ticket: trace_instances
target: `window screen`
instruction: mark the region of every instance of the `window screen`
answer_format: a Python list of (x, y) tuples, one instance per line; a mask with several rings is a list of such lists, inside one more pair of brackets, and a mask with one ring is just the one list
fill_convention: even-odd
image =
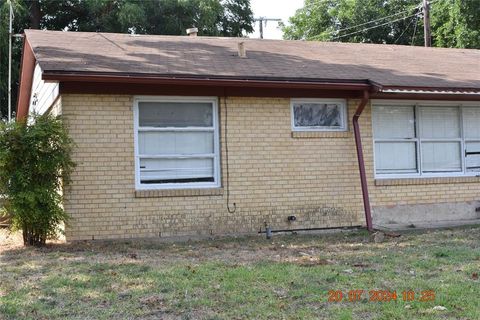
[(468, 107), (464, 107), (463, 110), (464, 130), (465, 138), (468, 139), (476, 139), (480, 140), (480, 108)]
[(375, 145), (376, 163), (377, 173), (413, 173), (417, 172), (416, 158), (416, 146), (415, 142), (402, 142), (397, 141), (393, 142), (377, 142)]
[(460, 138), (460, 129), (459, 108), (450, 108), (444, 107), (440, 108), (430, 107), (420, 107), (420, 137), (426, 139), (439, 139)]
[(424, 172), (457, 172), (462, 170), (461, 165), (461, 155), (460, 151), (461, 147), (460, 112), (460, 108), (456, 107), (419, 107), (420, 131), (420, 135), (422, 146), (422, 167)]
[(402, 106), (378, 106), (374, 108), (373, 119), (375, 143), (375, 156), (376, 172), (380, 174), (401, 173), (417, 173), (417, 146), (415, 138), (415, 131), (414, 108)]
[(397, 138), (401, 139), (414, 138), (415, 134), (414, 108), (401, 106), (399, 107), (391, 106), (385, 107), (379, 106), (375, 108), (373, 119), (375, 128), (374, 129), (375, 138), (380, 138), (393, 139)]
[(461, 165), (460, 143), (456, 142), (422, 142), (422, 172), (458, 172), (462, 170)]
[(214, 131), (209, 131), (205, 132), (199, 131), (164, 131), (158, 132), (144, 131), (140, 131), (138, 137), (139, 149), (139, 153), (143, 155), (155, 155), (206, 154), (214, 154)]
[(142, 127), (213, 127), (212, 104), (210, 103), (190, 103), (168, 102), (139, 102), (139, 125)]

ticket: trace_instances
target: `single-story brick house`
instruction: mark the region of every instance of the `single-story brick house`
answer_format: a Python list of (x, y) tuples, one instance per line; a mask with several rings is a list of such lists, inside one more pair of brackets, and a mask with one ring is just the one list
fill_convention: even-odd
[(33, 112), (52, 112), (62, 114), (77, 145), (73, 157), (77, 164), (72, 183), (64, 192), (66, 209), (72, 218), (66, 232), (67, 240), (257, 233), (268, 226), (274, 230), (285, 230), (364, 226), (374, 226), (478, 219), (480, 203), (480, 52), (476, 50), (429, 48), (404, 46), (181, 36), (158, 36), (26, 30), (17, 117), (22, 118)]

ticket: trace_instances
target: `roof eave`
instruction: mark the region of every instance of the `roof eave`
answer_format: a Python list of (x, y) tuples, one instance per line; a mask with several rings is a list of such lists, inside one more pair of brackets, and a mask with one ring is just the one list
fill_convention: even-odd
[(369, 80), (335, 79), (310, 79), (262, 77), (225, 77), (209, 75), (205, 76), (193, 75), (166, 75), (144, 74), (112, 73), (56, 71), (44, 71), (41, 78), (46, 81), (71, 82), (79, 83), (86, 82), (94, 83), (129, 84), (141, 84), (175, 86), (214, 87), (247, 88), (270, 89), (304, 89), (324, 91), (328, 90), (349, 91), (370, 91), (373, 99), (392, 99), (449, 100), (476, 101), (480, 100), (480, 89), (473, 88), (451, 87), (394, 86), (384, 86)]
[(437, 87), (415, 86), (401, 86), (383, 85), (380, 91), (386, 93), (415, 93), (446, 94), (480, 94), (480, 88), (470, 87), (459, 87), (455, 86), (447, 87)]
[(383, 86), (382, 89), (375, 93), (372, 97), (374, 99), (386, 99), (409, 100), (433, 100), (456, 101), (480, 101), (480, 88), (466, 87), (428, 87), (396, 86)]
[(41, 78), (46, 81), (73, 82), (90, 82), (113, 83), (159, 84), (168, 85), (183, 85), (206, 86), (248, 87), (265, 88), (294, 88), (328, 90), (343, 90), (358, 91), (371, 90), (377, 87), (367, 80), (347, 80), (325, 79), (297, 79), (248, 77), (224, 77), (206, 76), (184, 75), (149, 75), (106, 73), (66, 72), (62, 72), (56, 71), (52, 72), (44, 71)]

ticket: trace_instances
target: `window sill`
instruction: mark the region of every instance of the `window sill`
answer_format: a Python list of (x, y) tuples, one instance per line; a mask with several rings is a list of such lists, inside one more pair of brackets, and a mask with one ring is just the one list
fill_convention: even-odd
[(135, 190), (135, 198), (145, 198), (166, 197), (175, 197), (198, 196), (219, 196), (223, 195), (223, 188), (198, 188), (194, 189), (167, 189), (145, 190)]
[(292, 131), (291, 134), (292, 138), (349, 138), (351, 135), (349, 131)]
[(414, 185), (441, 184), (471, 183), (476, 183), (480, 182), (480, 177), (474, 176), (459, 176), (455, 177), (438, 177), (419, 178), (421, 177), (413, 178), (391, 178), (375, 179), (375, 186), (391, 186)]

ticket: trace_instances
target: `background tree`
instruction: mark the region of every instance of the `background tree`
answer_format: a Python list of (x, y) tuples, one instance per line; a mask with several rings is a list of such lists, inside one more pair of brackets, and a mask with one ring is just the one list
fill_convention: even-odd
[[(54, 30), (113, 32), (124, 33), (180, 35), (185, 34), (186, 28), (197, 27), (200, 35), (237, 37), (253, 31), (253, 13), (250, 7), (250, 0), (150, 0), (146, 1), (132, 0), (70, 0), (66, 1), (52, 0), (11, 0), (14, 6), (15, 19), (14, 24), (14, 33), (22, 33), (23, 29), (36, 28)], [(8, 36), (8, 24), (9, 0), (0, 0), (0, 118), (6, 116), (7, 104)], [(17, 96), (19, 67), (20, 62), (22, 41), (18, 39), (14, 41), (12, 100), (12, 105), (15, 109)]]
[[(423, 19), (421, 7), (422, 0), (305, 0), (304, 7), (298, 10), (294, 16), (290, 18), (291, 25), (283, 27), (284, 38), (289, 39), (322, 40), (327, 41), (358, 42), (415, 45), (423, 45)], [(431, 0), (430, 17), (431, 17), (432, 41), (432, 46), (466, 48), (480, 48), (480, 0)]]
[(432, 5), (431, 21), (434, 43), (436, 46), (443, 47), (470, 48), (480, 48), (480, 0), (440, 0)]

